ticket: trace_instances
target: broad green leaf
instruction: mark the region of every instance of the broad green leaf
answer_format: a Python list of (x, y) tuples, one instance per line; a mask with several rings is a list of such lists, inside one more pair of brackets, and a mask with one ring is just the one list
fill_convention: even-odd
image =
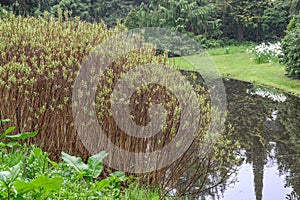
[(6, 147), (6, 144), (2, 142), (0, 142), (0, 148)]
[(49, 159), (48, 161), (54, 168), (58, 168), (59, 164), (58, 166), (58, 163)]
[(1, 133), (0, 139), (4, 138), (5, 137), (9, 137), (7, 135), (11, 133), (15, 128), (15, 126), (12, 126), (7, 129), (6, 130), (2, 135)]
[(57, 177), (49, 178), (45, 176), (41, 175), (35, 179), (30, 182), (26, 182), (21, 180), (16, 181), (14, 184), (15, 188), (18, 192), (18, 194), (23, 194), (32, 190), (38, 190), (42, 189), (44, 191), (42, 192), (47, 192), (51, 191), (56, 190), (63, 184), (63, 178), (61, 177)]
[(12, 120), (8, 119), (2, 119), (4, 120), (0, 120), (2, 124), (3, 123), (14, 122)]
[(123, 181), (127, 180), (126, 179), (125, 173), (123, 172), (117, 171), (112, 173), (111, 173), (109, 178), (113, 179), (113, 180), (118, 182)]
[(94, 178), (96, 178), (101, 174), (103, 169), (103, 165), (102, 162), (104, 158), (108, 155), (106, 152), (102, 151), (101, 152), (95, 155), (91, 156), (88, 160), (88, 166), (90, 175)]
[(11, 172), (7, 171), (1, 171), (0, 174), (0, 182), (8, 183), (12, 176)]
[(41, 175), (32, 181), (32, 183), (35, 187), (39, 187), (44, 189), (42, 190), (48, 191), (57, 190), (63, 183), (63, 178), (61, 177), (57, 177), (49, 178), (45, 176)]
[(14, 166), (10, 168), (11, 176), (12, 174), (11, 181), (11, 182), (15, 181), (19, 174), (21, 167), (21, 166), (23, 163), (21, 160), (19, 163)]
[(11, 141), (13, 142), (10, 142), (4, 145), (7, 147), (11, 148), (16, 147), (20, 147), (21, 145), (21, 144), (15, 141)]
[(33, 184), (30, 182), (26, 182), (22, 180), (17, 180), (16, 182), (15, 180), (14, 186), (16, 190), (17, 192), (18, 190), (18, 194), (23, 194), (29, 192), (29, 191), (37, 189), (34, 184)]
[(82, 171), (86, 171), (88, 170), (88, 166), (84, 163), (83, 162), (81, 158), (79, 157), (72, 156), (64, 152), (62, 152), (62, 159), (69, 165), (75, 168), (78, 172)]
[(151, 198), (151, 200), (159, 200), (160, 199), (159, 195), (156, 196)]
[(44, 152), (39, 148), (33, 148), (35, 149), (31, 150), (30, 155), (30, 157), (36, 158), (40, 157), (44, 155)]
[(125, 173), (124, 172), (116, 171), (110, 174), (110, 176), (112, 176), (120, 178), (125, 176)]
[(38, 131), (34, 131), (36, 132), (20, 133), (22, 134), (12, 135), (7, 136), (5, 137), (10, 138), (16, 140), (24, 140), (28, 138), (36, 136), (38, 133)]
[(105, 188), (110, 185), (111, 181), (107, 179), (104, 179), (99, 182), (96, 182), (94, 185), (95, 189), (100, 190)]
[(9, 184), (13, 182), (18, 177), (22, 162), (21, 160), (19, 163), (9, 169), (9, 171), (1, 171), (0, 174), (0, 181), (5, 182), (3, 183)]
[(22, 194), (18, 194), (14, 199), (15, 200), (27, 200), (25, 198), (20, 195)]

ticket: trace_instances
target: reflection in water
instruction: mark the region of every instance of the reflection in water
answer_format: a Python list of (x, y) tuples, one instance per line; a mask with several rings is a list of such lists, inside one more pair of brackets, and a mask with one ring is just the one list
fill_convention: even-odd
[[(281, 102), (285, 102), (286, 98), (287, 97), (283, 94), (282, 93), (278, 94), (268, 91), (268, 89), (257, 88), (259, 89), (255, 89), (254, 92), (250, 92), (251, 95), (257, 95), (262, 97), (266, 97), (274, 101)], [(248, 93), (249, 93), (249, 90), (245, 91)]]
[[(230, 149), (233, 155), (238, 155), (243, 160), (240, 162), (228, 162), (228, 158), (224, 157), (220, 157), (213, 159), (198, 159), (195, 166), (191, 167), (187, 173), (182, 175), (179, 181), (170, 188), (169, 194), (177, 194), (181, 191), (197, 191), (197, 188), (201, 188), (195, 197), (194, 195), (181, 196), (180, 199), (187, 199), (214, 200), (218, 199), (225, 200), (298, 200), (300, 195), (300, 98), (285, 94), (274, 89), (270, 89), (244, 82), (225, 79), (224, 84), (226, 89), (228, 105), (228, 112), (225, 124), (228, 127), (233, 127), (233, 133), (229, 135), (230, 143), (218, 147), (223, 151), (233, 146), (230, 144), (240, 144), (234, 148)], [(215, 160), (222, 161), (225, 171), (220, 166), (207, 170), (205, 174), (198, 173), (197, 170), (210, 165)], [(194, 182), (192, 186), (190, 180), (197, 179), (198, 174), (200, 175), (199, 182)], [(207, 161), (208, 165), (200, 166)], [(174, 164), (174, 168), (179, 167)], [(188, 186), (188, 190), (184, 189)]]
[[(231, 188), (219, 193), (224, 194), (222, 199), (253, 199), (257, 200), (274, 199), (298, 199), (300, 195), (300, 114), (300, 99), (274, 90), (255, 86), (249, 83), (232, 80), (224, 80), (227, 93), (228, 103), (228, 111), (227, 124), (232, 124), (234, 128), (235, 133), (232, 139), (241, 142), (241, 152), (245, 152), (244, 157), (244, 161), (238, 174), (238, 180), (244, 183), (242, 185), (238, 183)], [(242, 180), (251, 173), (253, 176), (252, 185)], [(242, 192), (245, 197), (238, 197)], [(249, 173), (249, 167), (254, 171)], [(235, 194), (234, 198), (231, 194)], [(206, 197), (210, 199), (214, 197)], [(282, 181), (283, 177), (286, 180)]]

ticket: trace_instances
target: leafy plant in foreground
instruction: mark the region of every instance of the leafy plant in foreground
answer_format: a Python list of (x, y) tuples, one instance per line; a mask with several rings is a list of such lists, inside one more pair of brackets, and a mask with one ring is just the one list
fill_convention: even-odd
[(88, 183), (89, 183), (94, 179), (95, 179), (102, 173), (103, 167), (102, 161), (107, 155), (107, 153), (103, 151), (101, 151), (101, 152), (95, 155), (90, 157), (88, 160), (88, 164), (85, 164), (80, 157), (78, 157), (72, 156), (64, 152), (62, 152), (62, 159), (69, 165), (75, 169), (76, 169), (77, 172), (82, 173), (83, 176), (87, 182)]
[[(96, 182), (96, 178), (98, 178), (102, 172), (103, 166), (102, 160), (107, 156), (107, 152), (102, 151), (94, 156), (89, 157), (87, 164), (84, 163), (80, 157), (72, 156), (62, 151), (62, 158), (65, 162), (68, 165), (75, 169), (77, 173), (77, 179), (83, 179), (87, 186), (90, 191), (85, 195), (92, 198), (97, 196), (95, 195), (99, 195), (98, 198), (101, 197), (104, 199), (109, 198), (107, 197), (119, 198), (121, 191), (121, 183), (127, 180), (124, 173), (118, 171), (111, 173), (109, 177)], [(94, 190), (96, 192), (90, 192)]]
[[(1, 163), (2, 163), (0, 174), (0, 197), (7, 199), (25, 199), (26, 194), (35, 199), (45, 199), (50, 192), (60, 187), (63, 181), (63, 177), (48, 177), (47, 175), (43, 175), (46, 170), (49, 169), (49, 162), (50, 160), (47, 153), (42, 151), (40, 148), (32, 147), (30, 152), (25, 143), (23, 146), (18, 142), (35, 136), (39, 133), (37, 131), (12, 135), (10, 134), (15, 130), (15, 126), (9, 126), (0, 136)], [(5, 120), (1, 120), (1, 124), (11, 122), (11, 120), (7, 119)], [(17, 161), (19, 162), (11, 167), (10, 165)], [(11, 150), (7, 151), (9, 147)], [(26, 157), (29, 152), (28, 158)], [(22, 147), (19, 149), (16, 147)]]
[(61, 177), (56, 177), (50, 178), (46, 176), (42, 175), (40, 175), (35, 179), (34, 179), (29, 182), (21, 180), (18, 180), (14, 182), (14, 188), (17, 192), (17, 198), (22, 198), (23, 195), (27, 193), (32, 192), (30, 196), (33, 199), (45, 199), (49, 196), (50, 192), (52, 192), (60, 188), (63, 183), (63, 178)]
[[(3, 147), (10, 147), (19, 146), (21, 145), (17, 142), (21, 140), (26, 140), (27, 138), (34, 137), (38, 134), (38, 131), (32, 132), (21, 133), (19, 134), (14, 135), (10, 135), (15, 129), (17, 127), (13, 126), (9, 126), (1, 135), (0, 133), (0, 148)], [(13, 122), (9, 119), (5, 119), (0, 121), (1, 124), (9, 122)]]
[[(22, 152), (19, 151), (21, 150), (17, 150), (16, 147), (21, 147), (21, 144), (18, 142), (21, 140), (25, 140), (28, 138), (35, 137), (38, 133), (37, 131), (33, 132), (22, 133), (13, 135), (10, 134), (15, 130), (16, 126), (10, 126), (2, 133), (0, 133), (0, 159), (1, 163), (5, 164), (6, 163), (15, 164), (19, 161), (23, 159)], [(0, 120), (0, 123), (3, 128), (3, 126), (4, 122), (5, 123), (13, 122), (9, 119), (4, 119), (6, 120)], [(8, 153), (12, 154), (11, 159), (6, 159), (8, 158), (4, 156)], [(25, 144), (23, 147), (23, 152), (27, 151), (27, 147)], [(1, 165), (0, 170), (4, 167), (2, 166)]]
[[(0, 199), (50, 199), (73, 199), (77, 198), (102, 199), (120, 199), (123, 194), (122, 193), (124, 183), (130, 179), (122, 172), (113, 172), (107, 178), (99, 180), (98, 177), (102, 173), (103, 167), (102, 159), (108, 154), (103, 152), (90, 157), (87, 164), (83, 163), (81, 158), (69, 155), (63, 152), (62, 155), (64, 162), (56, 163), (50, 160), (47, 153), (36, 147), (32, 146), (29, 152), (25, 147), (20, 147), (20, 150), (24, 150), (23, 153), (24, 160), (19, 161), (16, 165), (9, 167), (10, 162), (4, 163), (3, 169), (0, 173)], [(11, 159), (11, 152), (6, 155), (7, 159)]]
[(0, 193), (0, 197), (6, 198), (9, 200), (13, 195), (13, 185), (19, 174), (21, 166), (21, 162), (18, 163), (18, 164), (10, 168), (6, 171), (1, 171), (0, 174), (0, 186), (1, 188)]
[(8, 168), (8, 170), (0, 172), (0, 197), (8, 199), (28, 199), (29, 197), (33, 199), (45, 199), (51, 192), (56, 190), (61, 187), (63, 182), (63, 178), (59, 176), (51, 177), (37, 173), (37, 177), (33, 179), (27, 179), (23, 176), (22, 169), (24, 168), (24, 164), (21, 160), (18, 164), (12, 167)]
[[(127, 178), (123, 172), (115, 171), (105, 178), (99, 178), (103, 170), (103, 160), (108, 154), (103, 151), (90, 157), (85, 164), (80, 157), (72, 156), (66, 153), (62, 152), (62, 158), (64, 162), (57, 163), (49, 159), (49, 153), (43, 151), (39, 148), (33, 145), (27, 147), (26, 143), (22, 145), (18, 142), (23, 139), (33, 136), (32, 134), (26, 134), (10, 135), (15, 127), (9, 127), (1, 134), (2, 140), (13, 140), (19, 145), (13, 145), (14, 149), (2, 144), (1, 150), (0, 169), (0, 199), (34, 199), (38, 200), (51, 199), (115, 199), (128, 199), (127, 197), (138, 199), (142, 196), (136, 192), (140, 188), (151, 196), (158, 196), (152, 190), (140, 187), (138, 182), (128, 177)], [(11, 120), (1, 120), (1, 124), (11, 122)], [(8, 144), (3, 142), (3, 144)]]

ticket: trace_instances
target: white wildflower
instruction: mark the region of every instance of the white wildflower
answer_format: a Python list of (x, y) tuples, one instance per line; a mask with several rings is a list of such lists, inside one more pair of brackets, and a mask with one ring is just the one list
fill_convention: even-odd
[(269, 43), (267, 44), (263, 42), (263, 43), (255, 47), (250, 51), (255, 54), (255, 60), (259, 63), (264, 63), (268, 62), (271, 63), (275, 60), (276, 62), (279, 58), (279, 57), (283, 55), (281, 44), (280, 42), (273, 43)]

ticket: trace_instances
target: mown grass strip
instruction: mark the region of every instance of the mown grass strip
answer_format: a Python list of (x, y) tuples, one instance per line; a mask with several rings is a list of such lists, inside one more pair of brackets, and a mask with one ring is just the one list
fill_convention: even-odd
[[(252, 59), (253, 55), (245, 53), (236, 53), (230, 54), (217, 55), (213, 55), (210, 57), (222, 75), (222, 76), (245, 81), (259, 84), (272, 87), (295, 95), (300, 97), (300, 80), (294, 80), (287, 77), (285, 72), (284, 67), (276, 63), (274, 64), (264, 63), (266, 64), (256, 64)], [(194, 56), (198, 56), (197, 54), (193, 56), (180, 57), (176, 58), (170, 58), (170, 63), (174, 63), (178, 68), (188, 70), (194, 70), (193, 65), (188, 61), (195, 60)]]

